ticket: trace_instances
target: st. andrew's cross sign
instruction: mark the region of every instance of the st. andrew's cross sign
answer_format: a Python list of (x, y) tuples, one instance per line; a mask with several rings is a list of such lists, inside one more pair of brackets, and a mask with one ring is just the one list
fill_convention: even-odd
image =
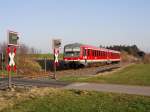
[(13, 69), (15, 73), (16, 71), (16, 65), (14, 59), (14, 58), (16, 54), (16, 48), (15, 47), (11, 49), (9, 46), (7, 49), (7, 53), (9, 61), (7, 66), (7, 70), (10, 71), (12, 70), (10, 69)]

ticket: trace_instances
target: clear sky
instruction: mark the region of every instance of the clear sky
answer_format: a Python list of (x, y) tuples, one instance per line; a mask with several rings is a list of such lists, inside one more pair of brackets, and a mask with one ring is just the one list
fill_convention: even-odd
[(141, 49), (146, 51), (150, 51), (150, 0), (0, 0), (0, 41), (6, 41), (6, 32), (8, 29), (16, 31), (20, 33), (20, 39), (21, 43), (24, 43), (28, 45), (42, 50), (42, 52), (47, 52), (51, 51), (51, 38), (61, 38), (63, 42), (63, 45), (68, 43), (79, 42), (83, 43), (97, 46), (102, 45), (130, 45), (134, 44), (138, 45)]

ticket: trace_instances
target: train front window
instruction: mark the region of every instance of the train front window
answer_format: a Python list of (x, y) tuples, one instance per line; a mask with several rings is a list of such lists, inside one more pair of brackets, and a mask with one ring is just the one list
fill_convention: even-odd
[(75, 47), (73, 48), (65, 48), (64, 51), (65, 51), (64, 56), (67, 57), (71, 57), (69, 56), (74, 57), (80, 56), (80, 47)]

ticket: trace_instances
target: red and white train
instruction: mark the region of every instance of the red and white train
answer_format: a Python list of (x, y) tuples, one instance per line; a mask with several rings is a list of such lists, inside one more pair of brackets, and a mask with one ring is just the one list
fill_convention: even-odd
[(69, 44), (64, 46), (64, 61), (67, 63), (71, 64), (88, 65), (90, 63), (103, 62), (110, 63), (114, 63), (114, 62), (116, 63), (121, 61), (121, 59), (120, 52), (118, 51), (102, 48), (100, 48), (88, 45), (85, 45), (77, 43), (72, 43), (74, 44)]

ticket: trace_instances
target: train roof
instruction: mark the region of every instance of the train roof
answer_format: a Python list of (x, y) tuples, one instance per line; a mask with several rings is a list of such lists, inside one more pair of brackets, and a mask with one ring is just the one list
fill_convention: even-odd
[(63, 47), (82, 47), (80, 46), (87, 48), (88, 49), (92, 49), (99, 50), (99, 49), (103, 51), (107, 51), (115, 53), (121, 53), (119, 51), (111, 50), (112, 49), (101, 48), (89, 45), (78, 43), (71, 43), (73, 44), (68, 44)]
[(79, 47), (83, 45), (84, 44), (78, 43), (71, 43), (73, 44), (68, 44), (63, 47)]

